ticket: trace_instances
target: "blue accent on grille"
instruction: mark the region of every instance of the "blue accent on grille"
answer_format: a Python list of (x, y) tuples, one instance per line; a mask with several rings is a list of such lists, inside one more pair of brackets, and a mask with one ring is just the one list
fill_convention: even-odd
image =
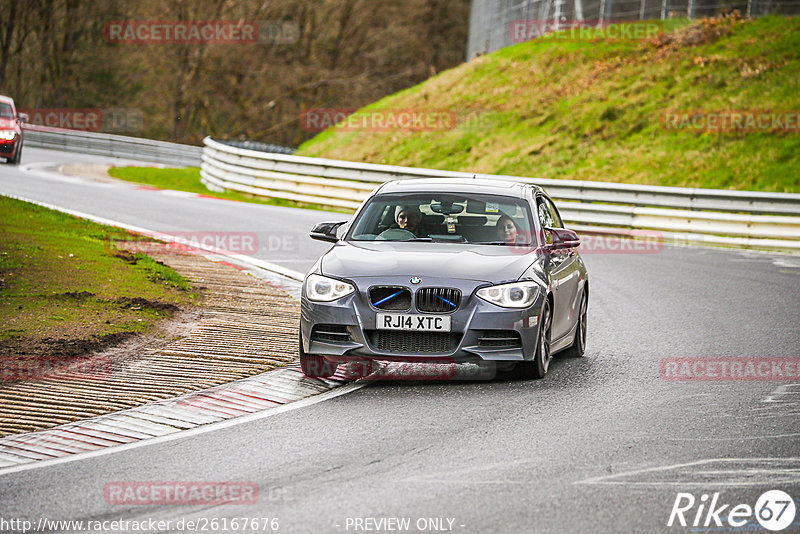
[(457, 306), (456, 304), (450, 301), (439, 295), (436, 296), (441, 300), (445, 302), (454, 308), (458, 307)]
[(429, 287), (425, 287), (418, 290), (416, 294), (416, 306), (418, 310), (422, 312), (441, 313), (449, 313), (454, 311), (458, 308), (461, 298), (461, 291), (455, 288)]
[(403, 290), (400, 290), (386, 297), (385, 297), (377, 302), (373, 303), (373, 305), (377, 307), (378, 306), (383, 303), (397, 296), (402, 293), (403, 293)]

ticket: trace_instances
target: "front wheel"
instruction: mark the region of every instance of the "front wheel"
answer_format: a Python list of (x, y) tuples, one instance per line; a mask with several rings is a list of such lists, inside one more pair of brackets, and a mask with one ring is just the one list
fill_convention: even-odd
[(535, 355), (532, 361), (521, 362), (517, 363), (514, 369), (514, 373), (517, 378), (524, 379), (542, 379), (546, 374), (552, 357), (550, 347), (550, 338), (551, 316), (549, 303), (545, 300), (540, 313), (540, 326)]
[(567, 357), (582, 357), (585, 353), (587, 333), (587, 315), (588, 299), (584, 293), (579, 309), (578, 322), (576, 329), (575, 337), (572, 346), (563, 352), (563, 355)]
[(12, 158), (8, 158), (6, 162), (13, 165), (17, 165), (21, 162), (22, 145), (20, 144), (17, 148), (15, 156)]
[(299, 357), (301, 370), (306, 377), (313, 378), (328, 378), (332, 376), (336, 373), (338, 367), (338, 363), (332, 363), (326, 360), (323, 356), (306, 354), (303, 349), (302, 338), (299, 338)]

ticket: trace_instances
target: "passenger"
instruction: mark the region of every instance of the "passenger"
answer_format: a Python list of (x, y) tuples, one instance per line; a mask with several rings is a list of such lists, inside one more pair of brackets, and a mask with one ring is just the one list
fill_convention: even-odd
[(498, 238), (505, 241), (509, 245), (516, 244), (519, 236), (519, 229), (513, 219), (507, 215), (502, 215), (498, 220), (496, 224), (496, 229)]
[(397, 206), (395, 212), (395, 219), (399, 228), (414, 233), (415, 236), (420, 237), (424, 236), (421, 226), (422, 218), (422, 214), (419, 208), (416, 206), (410, 205), (412, 206)]

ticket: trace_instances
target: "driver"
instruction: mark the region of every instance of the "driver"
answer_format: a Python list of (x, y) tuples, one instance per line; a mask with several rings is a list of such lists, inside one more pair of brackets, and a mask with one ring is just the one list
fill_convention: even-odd
[(418, 206), (413, 205), (409, 206), (397, 206), (395, 212), (395, 219), (399, 228), (411, 232), (417, 237), (421, 237), (423, 234), (421, 230), (422, 214)]

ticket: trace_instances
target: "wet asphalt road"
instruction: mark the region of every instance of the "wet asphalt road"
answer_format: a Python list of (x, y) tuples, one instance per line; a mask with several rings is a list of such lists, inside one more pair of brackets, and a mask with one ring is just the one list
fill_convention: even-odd
[[(800, 257), (719, 250), (668, 247), (656, 254), (586, 254), (591, 286), (587, 356), (580, 359), (556, 359), (546, 379), (540, 381), (420, 382), (375, 382), (346, 395), (292, 411), (180, 439), (0, 476), (0, 519), (173, 521), (165, 530), (181, 531), (178, 521), (219, 519), (215, 532), (270, 532), (276, 524), (262, 521), (257, 528), (233, 529), (232, 518), (277, 518), (279, 532), (606, 532), (699, 531), (667, 524), (678, 493), (718, 495), (719, 504), (753, 504), (765, 490), (778, 489), (800, 499), (800, 380), (669, 381), (659, 374), (664, 358), (800, 358)], [(305, 237), (313, 222), (341, 219), (337, 214), (183, 197), (152, 191), (43, 177), (0, 166), (0, 191), (160, 231), (257, 232), (261, 245), (255, 256), (304, 273), (327, 246)], [(129, 506), (108, 504), (104, 499), (105, 484), (123, 481), (238, 481), (258, 484), (260, 496), (255, 504)], [(28, 149), (23, 162), (107, 161), (102, 158)], [(684, 514), (690, 524), (698, 511), (697, 504)], [(285, 245), (269, 249), (270, 235)], [(800, 512), (789, 530), (800, 531)], [(760, 527), (754, 518), (741, 531)]]

